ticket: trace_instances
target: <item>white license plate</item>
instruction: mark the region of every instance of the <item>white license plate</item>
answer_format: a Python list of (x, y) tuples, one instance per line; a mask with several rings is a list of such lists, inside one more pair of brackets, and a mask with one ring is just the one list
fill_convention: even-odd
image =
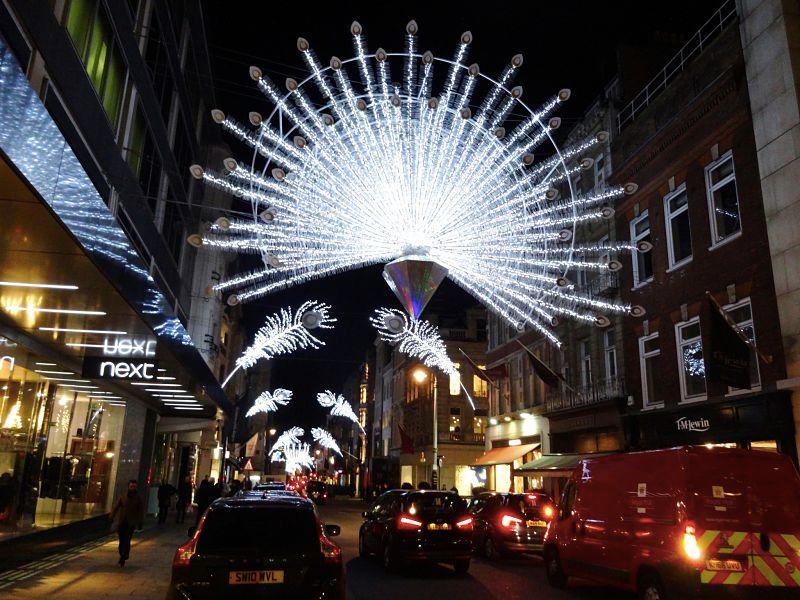
[(233, 571), (229, 572), (229, 585), (258, 584), (278, 584), (284, 582), (284, 571), (280, 570), (257, 570), (253, 571)]
[(708, 559), (706, 562), (706, 569), (712, 571), (723, 571), (742, 572), (744, 569), (741, 561), (734, 559)]

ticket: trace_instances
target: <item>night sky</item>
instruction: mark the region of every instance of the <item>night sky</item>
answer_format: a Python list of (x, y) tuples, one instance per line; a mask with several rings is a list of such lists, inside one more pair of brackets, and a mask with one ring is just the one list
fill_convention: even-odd
[[(666, 58), (655, 59), (654, 73), (719, 6), (721, 2), (577, 2), (564, 0), (557, 2), (409, 2), (395, 3), (373, 2), (245, 2), (209, 0), (203, 3), (218, 107), (245, 123), (251, 109), (267, 114), (272, 108), (248, 76), (248, 66), (257, 65), (280, 86), (287, 76), (302, 80), (307, 74), (295, 43), (298, 35), (308, 39), (324, 66), (333, 54), (343, 59), (353, 56), (349, 26), (354, 19), (362, 24), (370, 52), (382, 46), (389, 52), (403, 50), (406, 23), (411, 19), (418, 21), (420, 50), (451, 59), (461, 33), (470, 29), (474, 37), (467, 63), (479, 62), (482, 72), (496, 76), (516, 53), (524, 54), (525, 63), (514, 84), (524, 86), (524, 99), (533, 107), (566, 86), (572, 90), (572, 97), (560, 113), (565, 133), (617, 71), (617, 49), (628, 45)], [(286, 387), (295, 391), (295, 402), (278, 413), (278, 425), (320, 425), (323, 413), (313, 408), (315, 393), (328, 388), (339, 392), (346, 377), (357, 368), (376, 335), (367, 318), (379, 306), (400, 307), (381, 276), (381, 265), (309, 283), (247, 304), (244, 311), (251, 333), (270, 312), (314, 298), (330, 303), (339, 322), (336, 329), (319, 334), (328, 344), (318, 351), (301, 351), (273, 362), (273, 387)], [(448, 281), (437, 293), (455, 306), (465, 307), (473, 301)], [(251, 153), (227, 139), (238, 158), (249, 161)], [(638, 88), (625, 91), (634, 96)]]

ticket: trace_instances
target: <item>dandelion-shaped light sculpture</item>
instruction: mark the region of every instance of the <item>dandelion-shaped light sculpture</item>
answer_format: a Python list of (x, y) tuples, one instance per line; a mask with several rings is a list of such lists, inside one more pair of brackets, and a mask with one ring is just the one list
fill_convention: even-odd
[(274, 412), (278, 410), (280, 406), (284, 406), (288, 404), (293, 395), (292, 391), (281, 388), (277, 388), (274, 392), (265, 391), (257, 397), (252, 407), (246, 413), (246, 417), (250, 417), (256, 414)]
[(366, 434), (358, 419), (352, 407), (341, 394), (336, 394), (327, 390), (317, 394), (317, 400), (322, 407), (330, 408), (330, 415), (347, 418), (357, 424), (363, 433)]
[(315, 442), (324, 448), (332, 450), (341, 456), (343, 456), (341, 451), (336, 441), (330, 433), (324, 429), (315, 427), (311, 429), (312, 436)]
[(307, 443), (300, 442), (288, 445), (283, 451), (285, 459), (285, 471), (290, 474), (294, 473), (298, 470), (304, 468), (314, 469), (315, 465), (314, 459), (311, 455), (310, 450), (310, 445)]
[[(436, 327), (424, 320), (408, 319), (404, 313), (396, 309), (381, 308), (376, 310), (370, 320), (377, 329), (382, 340), (396, 346), (397, 350), (402, 353), (422, 361), (426, 366), (440, 370), (448, 375), (455, 376), (459, 375), (457, 368), (447, 354), (446, 346), (442, 340)], [(460, 383), (461, 387), (473, 408), (475, 408), (472, 398), (464, 385)]]
[(312, 334), (311, 330), (318, 328), (330, 329), (337, 320), (329, 316), (330, 305), (315, 301), (307, 301), (293, 314), (290, 308), (285, 308), (267, 318), (265, 324), (257, 331), (253, 344), (247, 348), (236, 361), (236, 366), (222, 384), (223, 388), (240, 368), (249, 368), (262, 359), (270, 359), (277, 355), (285, 354), (303, 348), (318, 348), (326, 344)]
[[(368, 265), (387, 263), (383, 274), (412, 318), (416, 319), (445, 275), (519, 330), (530, 326), (558, 345), (552, 325), (559, 316), (607, 326), (606, 312), (643, 314), (642, 310), (596, 299), (570, 286), (568, 274), (574, 270), (613, 271), (622, 267), (618, 260), (602, 261), (602, 255), (636, 249), (630, 243), (576, 247), (573, 230), (581, 223), (613, 218), (612, 200), (636, 190), (635, 184), (611, 187), (589, 195), (577, 195), (571, 181), (579, 171), (592, 168), (591, 147), (608, 140), (608, 133), (560, 150), (551, 138), (561, 119), (552, 115), (571, 94), (565, 88), (534, 110), (522, 99), (523, 89), (511, 85), (524, 60), (516, 54), (496, 80), (466, 61), (473, 35), (464, 32), (451, 61), (418, 51), (417, 23), (409, 22), (403, 52), (369, 51), (360, 24), (351, 25), (355, 57), (344, 60), (334, 57), (324, 67), (303, 37), (296, 44), (311, 74), (303, 80), (286, 79), (284, 92), (259, 69), (251, 66), (250, 74), (273, 108), (267, 117), (250, 112), (251, 129), (215, 109), (211, 114), (223, 129), (255, 150), (249, 165), (227, 158), (223, 175), (193, 164), (192, 175), (252, 203), (253, 221), (221, 217), (204, 233), (190, 236), (190, 243), (261, 255), (264, 267), (217, 284), (216, 291), (230, 293), (229, 303), (250, 300), (309, 280)], [(436, 69), (445, 69), (444, 78), (433, 76)], [(434, 90), (433, 82), (442, 79), (444, 87)]]

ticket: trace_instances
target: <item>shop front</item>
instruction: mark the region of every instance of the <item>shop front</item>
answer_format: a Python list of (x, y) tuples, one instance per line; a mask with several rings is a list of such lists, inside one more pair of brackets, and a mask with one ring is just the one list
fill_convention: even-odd
[(780, 391), (739, 398), (727, 398), (721, 402), (686, 405), (648, 413), (641, 412), (626, 417), (626, 426), (633, 448), (650, 449), (689, 445), (718, 445), (771, 451), (787, 454), (797, 463), (794, 423), (789, 393)]
[(528, 438), (501, 442), (496, 446), (487, 451), (473, 462), (472, 466), (476, 474), (476, 481), (480, 481), (480, 470), (484, 470), (485, 489), (501, 492), (521, 492), (542, 487), (536, 483), (526, 482), (523, 476), (517, 472), (522, 465), (541, 456), (541, 445), (538, 436), (532, 436)]

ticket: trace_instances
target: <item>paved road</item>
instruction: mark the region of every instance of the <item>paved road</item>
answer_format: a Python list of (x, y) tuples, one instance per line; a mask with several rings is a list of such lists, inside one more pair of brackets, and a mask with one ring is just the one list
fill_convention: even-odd
[[(491, 599), (512, 600), (578, 598), (631, 600), (631, 596), (614, 591), (575, 582), (565, 591), (553, 590), (546, 582), (541, 560), (533, 556), (491, 562), (478, 558), (473, 559), (469, 574), (457, 576), (450, 566), (437, 565), (429, 568), (415, 568), (399, 575), (386, 574), (379, 560), (358, 558), (357, 534), (365, 504), (358, 501), (340, 500), (320, 508), (324, 521), (342, 525), (342, 535), (336, 539), (343, 549), (347, 572), (348, 599), (353, 600), (476, 600)], [(162, 600), (169, 584), (171, 561), (175, 548), (186, 539), (186, 527), (169, 524), (163, 527), (151, 525), (143, 532), (136, 534), (130, 562), (123, 568), (117, 566), (116, 541), (112, 535), (16, 568), (0, 572), (0, 598), (18, 600), (45, 598), (61, 600), (117, 599)]]
[(342, 525), (342, 535), (335, 540), (342, 546), (347, 570), (348, 597), (357, 600), (407, 600), (412, 599), (470, 600), (493, 599), (512, 600), (578, 598), (604, 599), (608, 598), (627, 600), (633, 596), (581, 582), (572, 582), (566, 591), (556, 590), (547, 584), (541, 558), (531, 555), (497, 561), (473, 558), (469, 573), (465, 576), (456, 575), (450, 566), (436, 565), (429, 568), (415, 567), (398, 575), (386, 574), (378, 558), (365, 559), (358, 557), (357, 539), (358, 529), (362, 521), (361, 514), (366, 505), (359, 502), (341, 501), (321, 507), (321, 515), (326, 522)]

